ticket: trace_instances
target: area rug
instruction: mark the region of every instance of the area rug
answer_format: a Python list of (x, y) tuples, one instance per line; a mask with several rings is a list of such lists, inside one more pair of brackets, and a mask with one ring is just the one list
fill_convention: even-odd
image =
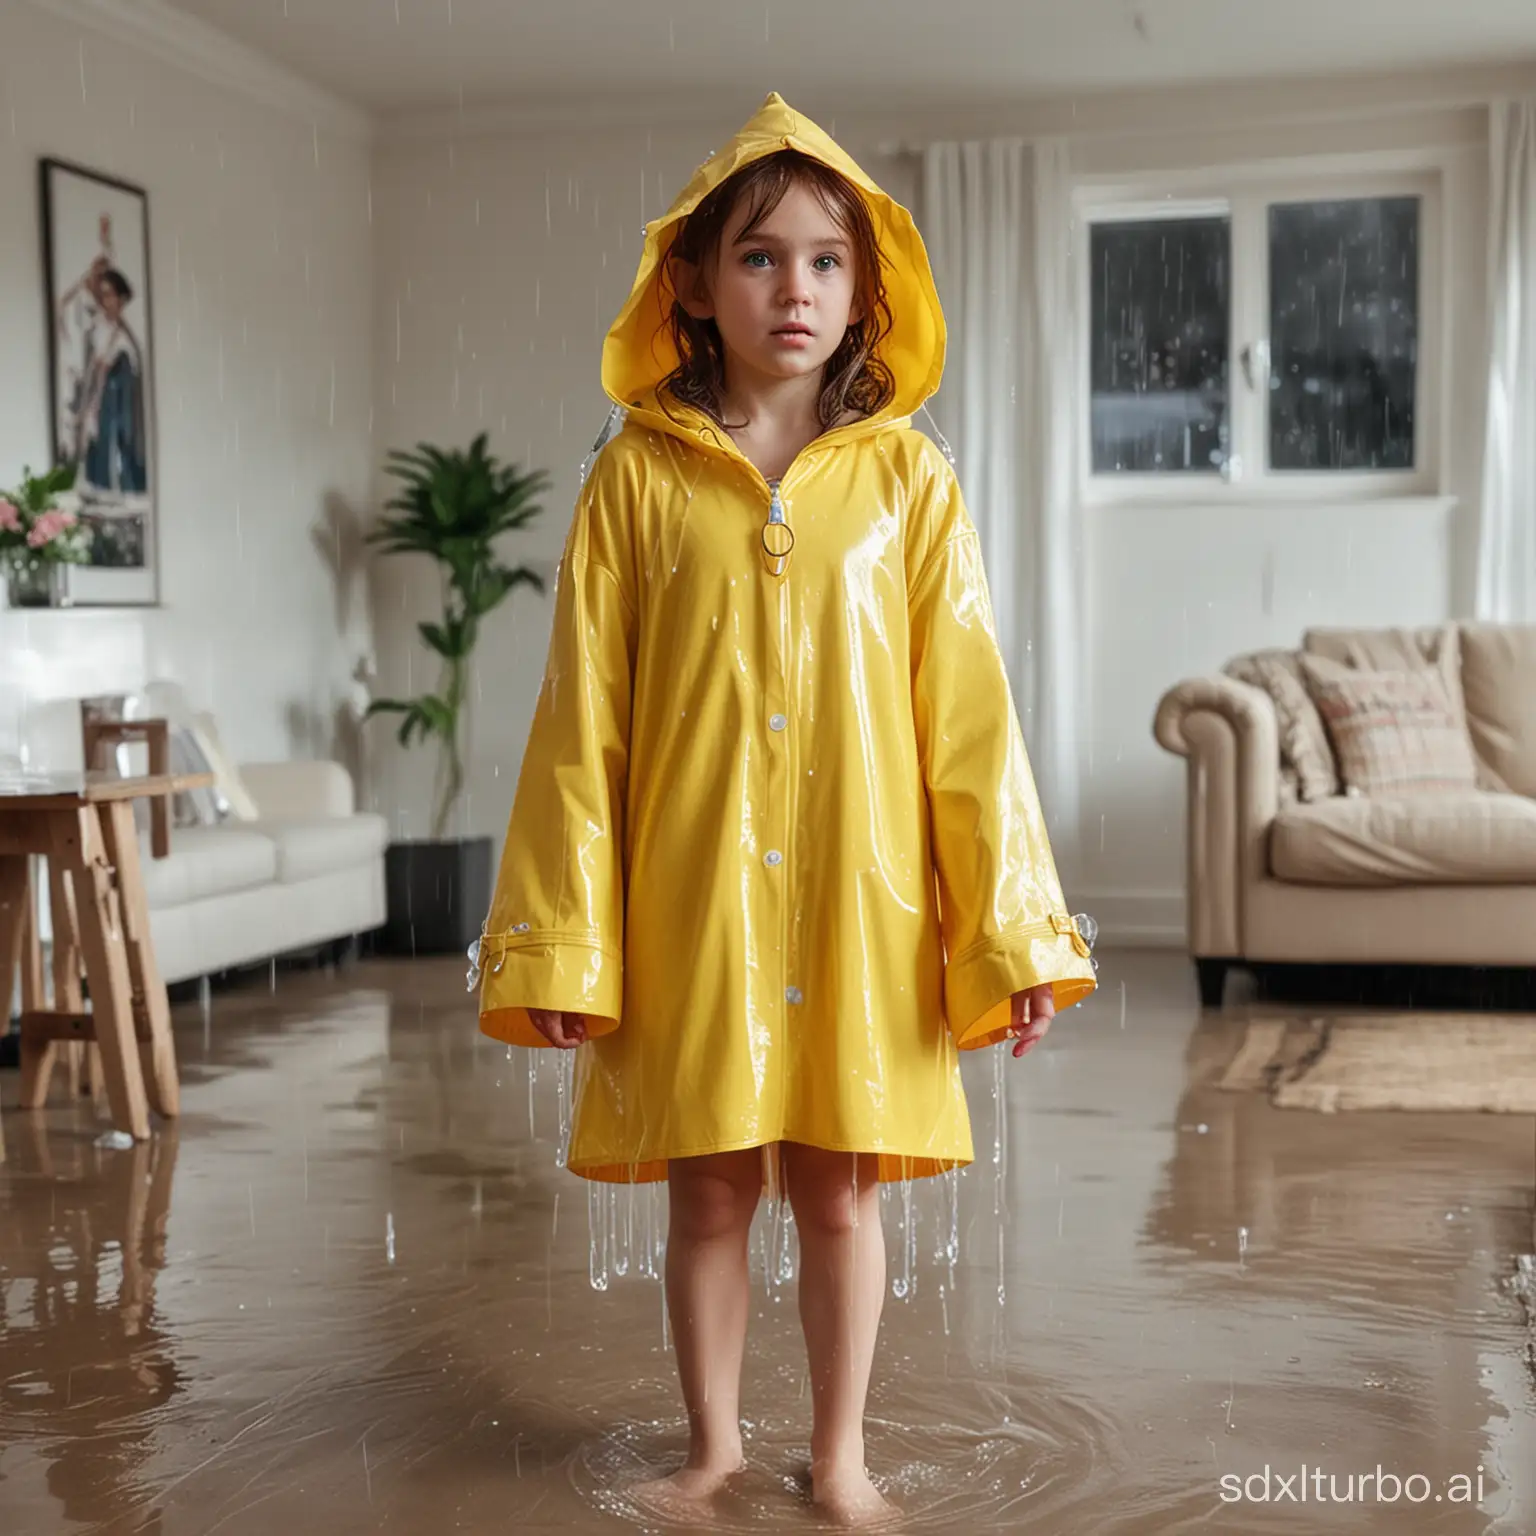
[(1233, 1091), (1266, 1091), (1276, 1107), (1327, 1112), (1382, 1109), (1536, 1114), (1536, 1017), (1419, 1013), (1364, 1016), (1357, 1018), (1264, 1019), (1250, 1022), (1242, 1045), (1218, 1086)]

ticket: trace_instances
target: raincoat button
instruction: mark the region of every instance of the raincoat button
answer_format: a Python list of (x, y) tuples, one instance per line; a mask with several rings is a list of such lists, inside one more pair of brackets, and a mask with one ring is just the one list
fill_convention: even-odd
[(799, 988), (792, 986), (786, 989), (785, 997), (788, 1004), (793, 1005), (800, 1005), (803, 1001), (803, 993)]
[(771, 730), (775, 732), (781, 732), (786, 729), (788, 722), (787, 717), (781, 713), (777, 713), (771, 716), (769, 723)]
[(783, 855), (779, 850), (769, 850), (764, 857), (765, 864), (770, 867), (777, 867), (782, 863)]

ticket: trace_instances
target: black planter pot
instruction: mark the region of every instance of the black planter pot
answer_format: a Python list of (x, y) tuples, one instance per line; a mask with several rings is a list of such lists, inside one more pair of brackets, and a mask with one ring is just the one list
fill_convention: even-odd
[(492, 839), (483, 837), (457, 840), (405, 842), (390, 845), (386, 851), (387, 913), (384, 944), (390, 953), (400, 955), (463, 953), (478, 935), (490, 904), (492, 878)]

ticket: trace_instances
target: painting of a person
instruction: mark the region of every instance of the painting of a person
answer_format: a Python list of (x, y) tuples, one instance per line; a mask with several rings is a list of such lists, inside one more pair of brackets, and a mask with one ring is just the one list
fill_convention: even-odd
[(135, 294), (129, 280), (102, 253), (58, 301), (58, 322), (61, 357), (65, 359), (60, 457), (78, 468), (77, 486), (88, 499), (121, 500), (148, 492), (148, 468), (143, 349), (126, 314)]
[(69, 573), (69, 600), (77, 604), (158, 602), (153, 309), (147, 196), (141, 189), (65, 162), (44, 158), (40, 163), (49, 343), (53, 458), (75, 474), (71, 494), (89, 551), (88, 562)]

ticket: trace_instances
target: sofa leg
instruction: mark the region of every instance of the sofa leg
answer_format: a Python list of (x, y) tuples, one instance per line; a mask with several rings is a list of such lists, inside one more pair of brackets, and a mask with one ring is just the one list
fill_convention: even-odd
[(1201, 1005), (1206, 1008), (1218, 1008), (1222, 1005), (1226, 976), (1231, 964), (1229, 960), (1223, 958), (1195, 957)]

